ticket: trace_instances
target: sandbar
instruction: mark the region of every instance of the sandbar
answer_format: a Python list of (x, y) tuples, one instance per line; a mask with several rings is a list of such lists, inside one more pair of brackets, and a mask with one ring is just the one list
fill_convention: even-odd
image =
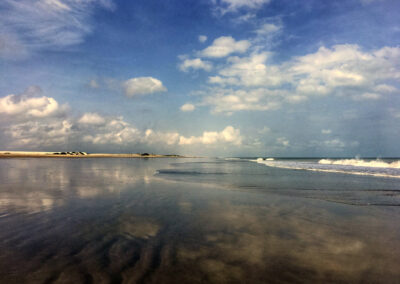
[(108, 153), (97, 153), (75, 152), (45, 152), (23, 151), (0, 151), (0, 158), (14, 158), (18, 157), (41, 158), (184, 158), (185, 156), (178, 155), (174, 154), (168, 154), (164, 155), (160, 154), (138, 153), (120, 153), (116, 154)]

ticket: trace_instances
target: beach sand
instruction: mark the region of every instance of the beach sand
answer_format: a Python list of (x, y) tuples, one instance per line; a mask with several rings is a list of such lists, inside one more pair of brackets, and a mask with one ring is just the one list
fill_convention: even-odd
[(0, 151), (0, 158), (13, 158), (18, 157), (41, 158), (167, 158), (171, 158), (185, 157), (178, 155), (166, 155), (153, 154), (127, 153), (112, 154), (108, 153), (96, 153), (74, 152), (48, 152), (14, 151)]

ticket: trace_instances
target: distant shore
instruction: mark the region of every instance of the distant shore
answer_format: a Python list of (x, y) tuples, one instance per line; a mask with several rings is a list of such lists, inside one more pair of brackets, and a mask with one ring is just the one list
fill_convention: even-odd
[(170, 155), (166, 155), (143, 153), (121, 153), (117, 154), (101, 153), (72, 152), (47, 152), (13, 151), (0, 151), (0, 158), (14, 158), (18, 157), (41, 158), (185, 158), (185, 156), (177, 155), (174, 154)]

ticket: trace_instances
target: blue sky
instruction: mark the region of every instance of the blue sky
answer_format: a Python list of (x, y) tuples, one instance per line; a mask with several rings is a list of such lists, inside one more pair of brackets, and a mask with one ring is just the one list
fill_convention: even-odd
[(194, 155), (248, 156), (400, 156), (400, 150), (397, 146), (400, 135), (400, 17), (400, 2), (392, 0), (349, 0), (345, 1), (285, 0), (120, 1), (109, 0), (5, 0), (0, 3), (0, 144), (3, 150), (24, 150), (110, 152), (149, 152)]

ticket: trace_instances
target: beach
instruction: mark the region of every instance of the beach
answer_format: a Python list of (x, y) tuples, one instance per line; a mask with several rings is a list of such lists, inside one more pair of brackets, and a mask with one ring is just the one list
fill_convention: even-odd
[[(3, 229), (0, 233), (0, 283), (241, 283), (339, 283), (397, 283), (400, 276), (398, 268), (400, 264), (400, 226), (397, 221), (400, 216), (400, 191), (398, 179), (338, 173), (287, 169), (260, 164), (250, 159), (218, 159), (214, 158), (180, 159), (169, 158), (161, 159), (57, 159), (12, 158), (0, 160), (0, 225)], [(286, 162), (300, 164), (305, 160), (291, 160)]]
[(14, 158), (18, 157), (35, 158), (167, 158), (167, 157), (171, 158), (184, 157), (182, 156), (173, 154), (169, 155), (151, 154), (145, 153), (139, 154), (141, 153), (120, 153), (116, 154), (110, 153), (97, 153), (75, 152), (45, 152), (23, 151), (0, 151), (0, 158)]

